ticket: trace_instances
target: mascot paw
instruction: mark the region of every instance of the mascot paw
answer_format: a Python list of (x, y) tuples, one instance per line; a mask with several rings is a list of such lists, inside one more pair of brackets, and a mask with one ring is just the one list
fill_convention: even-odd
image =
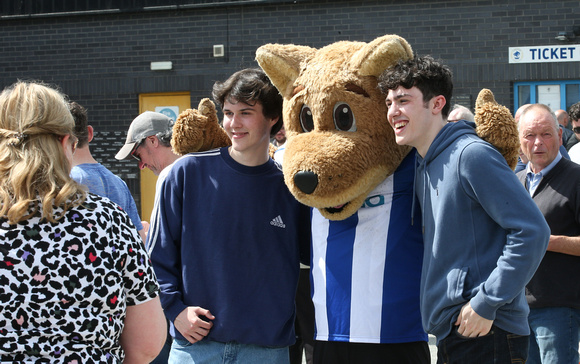
[(213, 102), (207, 98), (203, 98), (199, 104), (198, 109), (188, 109), (183, 111), (178, 117), (173, 128), (173, 133), (171, 143), (174, 153), (181, 155), (193, 152), (199, 152), (231, 145), (231, 142), (224, 129), (220, 126), (215, 106)]

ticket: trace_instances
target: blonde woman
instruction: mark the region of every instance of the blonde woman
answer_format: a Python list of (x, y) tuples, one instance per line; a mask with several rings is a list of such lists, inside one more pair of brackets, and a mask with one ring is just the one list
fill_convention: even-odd
[(158, 295), (159, 287), (140, 238), (127, 215), (109, 200), (86, 192), (69, 177), (77, 139), (72, 135), (74, 123), (63, 94), (38, 82), (18, 82), (0, 93), (0, 362), (36, 362), (67, 363), (71, 362), (144, 363), (151, 361), (161, 349), (165, 339), (166, 325)]

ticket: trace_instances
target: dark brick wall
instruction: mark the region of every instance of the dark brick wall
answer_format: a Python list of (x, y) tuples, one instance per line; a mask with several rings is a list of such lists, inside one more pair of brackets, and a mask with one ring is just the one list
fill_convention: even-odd
[[(22, 17), (18, 18), (0, 17), (0, 88), (20, 79), (39, 79), (57, 85), (71, 98), (88, 107), (90, 120), (98, 133), (92, 149), (101, 162), (126, 180), (139, 203), (138, 169), (133, 162), (119, 162), (114, 159), (115, 151), (122, 145), (128, 124), (138, 113), (138, 95), (142, 93), (190, 91), (192, 105), (196, 106), (200, 98), (209, 96), (212, 84), (241, 68), (256, 65), (254, 59), (255, 49), (266, 42), (291, 43), (320, 47), (339, 40), (369, 41), (381, 35), (393, 33), (406, 38), (417, 54), (430, 54), (445, 61), (453, 70), (455, 77), (455, 93), (461, 101), (474, 102), (479, 90), (485, 87), (493, 90), (498, 101), (513, 108), (512, 82), (516, 81), (580, 79), (580, 65), (576, 62), (529, 64), (508, 64), (508, 47), (561, 44), (553, 38), (560, 31), (571, 31), (573, 24), (579, 25), (579, 1), (526, 0), (434, 1), (429, 0), (345, 1), (324, 0), (284, 3), (190, 8), (169, 10), (63, 16)], [(173, 71), (150, 71), (151, 61), (173, 61)], [(226, 58), (214, 58), (211, 53), (213, 44), (225, 44)]]

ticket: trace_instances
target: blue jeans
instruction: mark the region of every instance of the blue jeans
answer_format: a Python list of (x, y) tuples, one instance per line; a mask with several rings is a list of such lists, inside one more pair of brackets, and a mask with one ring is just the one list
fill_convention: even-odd
[(459, 364), (468, 363), (472, 364), (501, 363), (521, 364), (525, 363), (528, 355), (528, 348), (529, 340), (528, 336), (515, 335), (499, 328), (493, 325), (489, 334), (485, 336), (476, 338), (467, 338), (460, 335), (455, 327), (449, 336), (440, 341), (438, 345), (437, 364)]
[(580, 309), (576, 309), (564, 307), (550, 307), (544, 308), (531, 309), (528, 320), (532, 332), (530, 336), (530, 347), (528, 363), (534, 364), (547, 363), (579, 363), (580, 321)]
[(230, 364), (289, 364), (289, 356), (288, 347), (278, 348), (274, 348), (254, 345), (242, 344), (234, 342), (223, 343), (212, 341), (205, 339), (194, 344), (182, 339), (174, 339), (171, 350), (168, 363), (173, 364), (209, 364), (217, 363)]

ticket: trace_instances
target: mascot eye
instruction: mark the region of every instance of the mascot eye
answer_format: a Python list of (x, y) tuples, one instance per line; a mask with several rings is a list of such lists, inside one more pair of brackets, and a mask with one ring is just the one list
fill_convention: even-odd
[(312, 113), (311, 109), (306, 105), (303, 105), (300, 114), (300, 121), (302, 128), (305, 132), (309, 132), (313, 130), (314, 129), (314, 125)]
[(356, 131), (356, 123), (354, 115), (349, 105), (345, 103), (337, 103), (334, 108), (334, 122), (337, 129), (341, 131), (349, 131), (353, 132)]

